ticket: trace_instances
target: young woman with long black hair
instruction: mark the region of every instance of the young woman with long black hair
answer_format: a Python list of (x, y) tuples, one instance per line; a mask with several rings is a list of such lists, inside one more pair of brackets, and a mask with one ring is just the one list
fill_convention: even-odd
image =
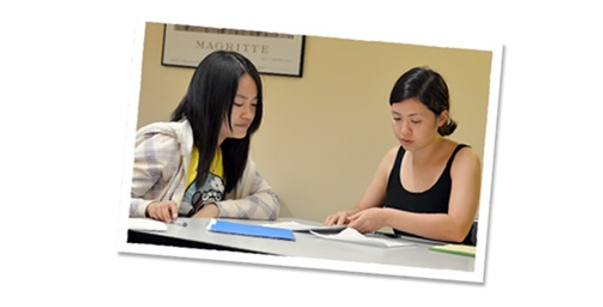
[(278, 217), (279, 203), (276, 195), (257, 170), (248, 153), (251, 137), (260, 127), (263, 112), (262, 83), (256, 67), (241, 54), (231, 51), (216, 51), (204, 58), (195, 70), (187, 92), (174, 112), (171, 122), (157, 122), (137, 130), (130, 209), (130, 217), (148, 217), (170, 223), (179, 216), (192, 217), (221, 217), (274, 220)]

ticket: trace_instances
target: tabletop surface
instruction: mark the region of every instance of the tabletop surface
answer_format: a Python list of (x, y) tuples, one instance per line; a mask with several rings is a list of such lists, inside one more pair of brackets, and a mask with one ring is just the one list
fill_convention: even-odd
[[(428, 250), (433, 244), (407, 241), (409, 245), (400, 247), (380, 247), (347, 242), (342, 242), (325, 239), (309, 233), (295, 232), (295, 241), (281, 240), (213, 232), (206, 230), (207, 218), (194, 218), (190, 219), (180, 218), (177, 220), (187, 222), (187, 227), (167, 223), (167, 231), (138, 231), (140, 232), (166, 238), (173, 238), (198, 242), (238, 249), (246, 251), (285, 256), (313, 258), (357, 262), (374, 263), (436, 269), (446, 269), (473, 272), (476, 258)], [(262, 225), (266, 224), (293, 221), (309, 225), (321, 225), (320, 223), (294, 218), (280, 218), (275, 221), (242, 220), (238, 219), (219, 219), (239, 223), (258, 224)], [(401, 239), (388, 239), (392, 240), (405, 240)]]

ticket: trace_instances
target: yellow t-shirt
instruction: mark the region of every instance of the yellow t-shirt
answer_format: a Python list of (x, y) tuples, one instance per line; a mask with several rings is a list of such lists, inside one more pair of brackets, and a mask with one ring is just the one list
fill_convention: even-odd
[[(199, 152), (197, 147), (193, 145), (193, 149), (191, 155), (191, 160), (189, 166), (187, 178), (187, 182), (186, 186), (188, 187), (195, 180), (197, 176), (197, 171), (199, 160)], [(221, 178), (224, 178), (223, 172), (222, 153), (221, 149), (219, 146), (216, 151), (215, 155), (210, 166), (209, 172)]]
[(223, 164), (223, 157), (221, 148), (217, 148), (215, 155), (212, 160), (207, 177), (204, 182), (197, 184), (198, 176), (197, 170), (199, 161), (199, 153), (198, 149), (195, 145), (191, 154), (191, 161), (188, 170), (186, 181), (186, 190), (181, 203), (181, 213), (187, 216), (191, 216), (203, 208), (207, 203), (218, 202), (224, 199), (225, 191), (225, 186)]

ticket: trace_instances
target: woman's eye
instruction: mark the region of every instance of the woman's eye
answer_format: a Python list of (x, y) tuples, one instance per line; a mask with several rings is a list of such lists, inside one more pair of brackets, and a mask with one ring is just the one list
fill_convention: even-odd
[(250, 105), (254, 108), (257, 108), (257, 104), (252, 104)]
[(244, 105), (241, 103), (234, 102), (233, 104), (238, 107), (242, 107)]
[(398, 121), (402, 118), (398, 118), (394, 117), (393, 119), (394, 121)]
[(420, 121), (412, 120), (411, 122), (414, 124), (418, 124), (422, 122)]

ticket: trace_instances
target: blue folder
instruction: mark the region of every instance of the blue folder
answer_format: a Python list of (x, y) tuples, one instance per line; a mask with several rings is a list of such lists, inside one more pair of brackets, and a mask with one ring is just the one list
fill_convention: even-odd
[(237, 223), (220, 220), (212, 219), (207, 223), (207, 229), (214, 232), (230, 234), (250, 236), (286, 240), (295, 241), (295, 237), (292, 230), (281, 228), (247, 224)]

